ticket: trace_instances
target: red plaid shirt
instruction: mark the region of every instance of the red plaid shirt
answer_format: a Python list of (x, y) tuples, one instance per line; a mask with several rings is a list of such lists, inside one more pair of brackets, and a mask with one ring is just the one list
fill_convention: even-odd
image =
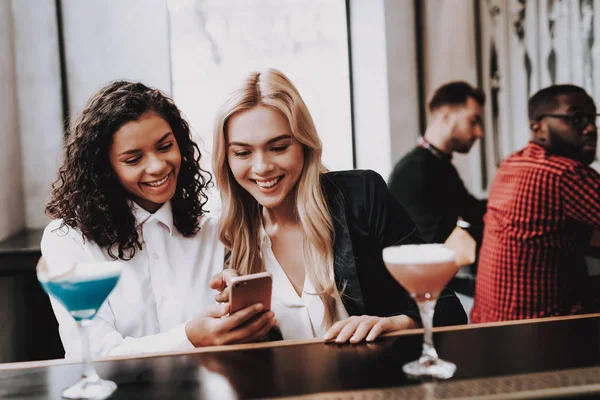
[(485, 226), (477, 273), (475, 301), (471, 314), (472, 322), (499, 321), (571, 314), (584, 311), (589, 303), (600, 299), (600, 294), (592, 292), (584, 259), (584, 250), (590, 243), (592, 229), (600, 229), (600, 174), (576, 161), (567, 158), (550, 155), (538, 144), (530, 143), (524, 149), (510, 156), (502, 163), (492, 184), (484, 220)]

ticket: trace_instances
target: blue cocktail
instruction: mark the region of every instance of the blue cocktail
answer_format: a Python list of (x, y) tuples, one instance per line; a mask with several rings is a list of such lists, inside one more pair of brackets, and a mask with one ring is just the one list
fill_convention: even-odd
[(77, 383), (63, 391), (62, 396), (68, 399), (104, 399), (111, 395), (117, 386), (114, 382), (100, 379), (91, 363), (88, 328), (99, 309), (116, 285), (124, 264), (118, 261), (91, 263), (81, 263), (76, 265), (68, 271), (57, 275), (50, 275), (43, 261), (38, 264), (37, 276), (45, 291), (61, 303), (76, 321), (79, 327), (83, 346), (83, 358), (84, 368), (82, 377)]

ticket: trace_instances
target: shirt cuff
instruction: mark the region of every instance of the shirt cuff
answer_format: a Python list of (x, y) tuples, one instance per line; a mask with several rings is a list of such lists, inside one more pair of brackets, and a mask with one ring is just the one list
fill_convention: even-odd
[(186, 325), (189, 321), (186, 321), (169, 331), (169, 334), (173, 350), (190, 350), (196, 347), (192, 344), (187, 336), (185, 329)]

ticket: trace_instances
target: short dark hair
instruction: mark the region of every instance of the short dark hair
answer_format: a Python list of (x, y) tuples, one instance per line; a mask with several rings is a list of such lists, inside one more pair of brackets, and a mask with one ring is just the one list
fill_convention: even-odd
[(465, 105), (469, 97), (473, 98), (480, 106), (484, 106), (485, 102), (485, 95), (482, 90), (475, 88), (468, 83), (463, 81), (453, 81), (440, 86), (434, 93), (431, 98), (428, 105), (430, 113), (444, 106), (454, 106)]
[(536, 121), (544, 114), (554, 111), (560, 104), (558, 97), (564, 95), (584, 93), (589, 96), (585, 90), (578, 86), (567, 84), (560, 85), (553, 85), (540, 90), (531, 97), (528, 101), (528, 115), (530, 121)]

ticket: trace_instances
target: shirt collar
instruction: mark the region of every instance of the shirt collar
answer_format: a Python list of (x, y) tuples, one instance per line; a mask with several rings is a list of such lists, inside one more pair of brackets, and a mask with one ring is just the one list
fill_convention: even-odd
[(169, 229), (169, 233), (172, 237), (173, 233), (173, 219), (171, 202), (169, 201), (165, 203), (154, 213), (150, 213), (133, 201), (130, 201), (130, 207), (139, 227), (144, 224), (155, 219), (165, 225)]
[(452, 155), (444, 152), (439, 149), (426, 140), (424, 137), (419, 137), (418, 141), (417, 143), (419, 147), (425, 149), (437, 158), (442, 160), (446, 160), (449, 161), (452, 159)]

